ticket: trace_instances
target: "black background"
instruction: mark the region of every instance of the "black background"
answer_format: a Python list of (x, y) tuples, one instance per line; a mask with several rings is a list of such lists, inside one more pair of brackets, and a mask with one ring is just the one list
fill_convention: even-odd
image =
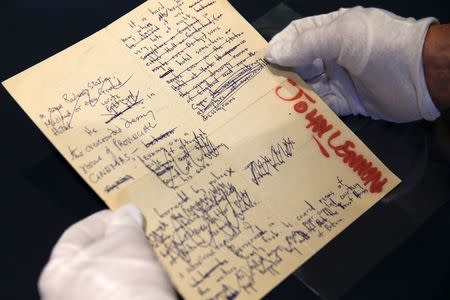
[[(36, 281), (56, 240), (68, 226), (88, 215), (105, 207), (104, 203), (95, 195), (29, 119), (4, 89), (0, 87), (0, 115), (1, 181), (0, 231), (0, 260), (2, 277), (0, 299), (38, 299)], [(0, 82), (60, 51), (99, 30), (144, 1), (121, 1), (92, 0), (66, 1), (47, 0), (37, 1), (27, 0), (11, 1), (0, 0)], [(448, 202), (410, 238), (376, 267), (346, 295), (344, 299), (449, 299), (450, 211)], [(339, 1), (285, 1), (305, 16), (328, 12), (338, 8), (357, 5), (381, 7), (403, 16), (421, 17), (434, 16), (444, 23), (450, 21), (450, 11), (444, 1)], [(281, 299), (318, 299), (292, 276), (270, 294), (268, 298)], [(229, 1), (251, 22), (280, 1), (273, 0), (244, 1)]]

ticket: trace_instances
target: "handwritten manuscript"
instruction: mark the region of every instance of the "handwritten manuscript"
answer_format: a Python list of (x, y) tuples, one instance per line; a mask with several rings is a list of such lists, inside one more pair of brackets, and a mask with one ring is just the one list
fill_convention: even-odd
[(252, 299), (262, 297), (398, 184), (400, 180), (386, 168), (297, 75), (271, 67), (262, 57), (267, 42), (224, 0), (163, 0), (146, 2), (105, 28), (58, 54), (2, 83), (22, 108), (97, 194), (114, 210), (131, 201), (139, 206), (146, 216), (149, 243), (168, 272), (174, 285), (186, 299)]

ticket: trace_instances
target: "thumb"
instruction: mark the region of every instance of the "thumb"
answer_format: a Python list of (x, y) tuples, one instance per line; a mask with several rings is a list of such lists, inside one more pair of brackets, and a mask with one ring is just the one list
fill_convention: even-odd
[(344, 8), (339, 9), (330, 13), (312, 16), (306, 17), (296, 20), (292, 21), (287, 27), (277, 34), (271, 39), (270, 44), (274, 44), (278, 42), (285, 42), (294, 39), (298, 35), (308, 30), (324, 26), (330, 23), (336, 19), (341, 15), (350, 9)]
[(334, 31), (332, 24), (328, 24), (315, 28), (311, 28), (299, 33), (293, 39), (285, 40), (278, 38), (270, 43), (266, 51), (265, 59), (270, 62), (280, 65), (280, 66), (293, 67), (305, 66), (311, 64), (316, 58), (320, 58), (325, 61), (336, 57), (339, 50), (339, 44)]
[(127, 204), (112, 214), (110, 220), (107, 225), (105, 232), (105, 236), (109, 236), (112, 235), (118, 231), (125, 229), (130, 229), (132, 230), (144, 232), (145, 224), (145, 220), (140, 210), (136, 205), (132, 204)]

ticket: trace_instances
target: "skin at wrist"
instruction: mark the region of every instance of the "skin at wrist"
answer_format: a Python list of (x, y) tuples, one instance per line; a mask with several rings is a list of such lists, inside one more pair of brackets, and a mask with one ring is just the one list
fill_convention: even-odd
[(429, 28), (425, 39), (423, 51), (423, 59), (425, 78), (430, 95), (437, 109), (442, 112), (447, 111), (450, 107), (450, 24), (446, 24), (442, 25), (438, 24), (432, 24)]

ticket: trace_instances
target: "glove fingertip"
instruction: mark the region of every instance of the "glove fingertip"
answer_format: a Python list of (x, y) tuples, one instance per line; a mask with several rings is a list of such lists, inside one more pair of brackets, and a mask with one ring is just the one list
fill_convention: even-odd
[(145, 226), (145, 220), (143, 215), (141, 211), (135, 204), (129, 203), (121, 208), (122, 211), (123, 209), (123, 213), (128, 215), (130, 217), (142, 228)]
[(110, 223), (107, 229), (107, 233), (114, 231), (118, 228), (125, 226), (131, 226), (136, 227), (143, 230), (145, 226), (145, 220), (140, 210), (136, 205), (132, 204), (127, 204), (113, 213)]
[(278, 42), (277, 43), (269, 44), (268, 48), (266, 50), (265, 55), (265, 59), (271, 63), (281, 66), (288, 67), (295, 65), (292, 60), (292, 56), (290, 52), (285, 49), (285, 45), (281, 45), (283, 44)]
[(274, 59), (273, 58), (271, 49), (270, 44), (266, 49), (264, 55), (265, 60), (266, 60), (271, 63), (274, 63)]

